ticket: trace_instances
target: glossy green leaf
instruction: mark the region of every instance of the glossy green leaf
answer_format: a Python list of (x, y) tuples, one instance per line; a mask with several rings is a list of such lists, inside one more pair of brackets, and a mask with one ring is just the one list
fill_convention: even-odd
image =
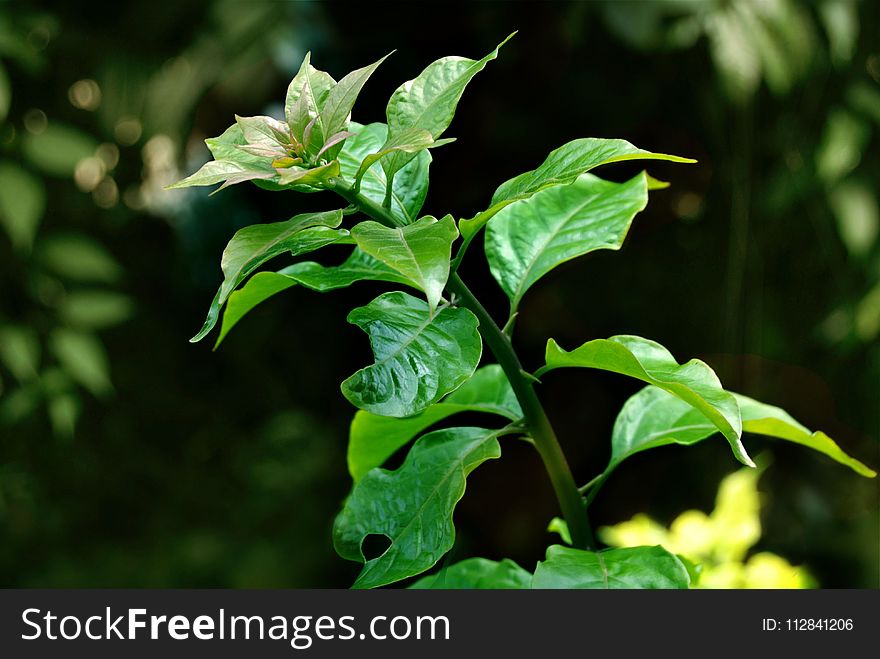
[[(426, 130), (435, 138), (439, 138), (452, 121), (458, 103), (467, 85), (474, 76), (485, 68), (486, 64), (497, 57), (499, 49), (514, 35), (512, 34), (482, 59), (476, 60), (454, 56), (442, 58), (432, 63), (414, 79), (406, 82), (395, 90), (388, 102), (386, 113), (390, 134), (395, 135), (405, 129), (414, 127)], [(405, 153), (396, 153), (382, 162), (386, 172), (396, 172), (414, 156)]]
[(425, 216), (414, 223), (403, 227), (387, 227), (375, 221), (363, 221), (351, 229), (351, 234), (361, 250), (398, 272), (411, 281), (426, 294), (431, 314), (435, 310), (442, 296), (449, 274), (452, 244), (459, 234), (452, 216), (448, 215), (439, 221), (431, 216)]
[(103, 346), (94, 335), (67, 329), (59, 329), (54, 331), (50, 337), (50, 347), (64, 372), (77, 382), (96, 396), (101, 397), (107, 395), (113, 390), (109, 375), (109, 359)]
[(40, 343), (36, 332), (30, 327), (11, 325), (0, 325), (0, 361), (17, 380), (24, 382), (32, 380), (37, 377), (40, 364)]
[(612, 549), (596, 552), (585, 551), (553, 544), (547, 551), (546, 560), (538, 563), (532, 582), (532, 588), (537, 589), (687, 589), (690, 584), (690, 578), (687, 570), (678, 557), (659, 546)]
[(447, 138), (435, 140), (428, 131), (415, 127), (403, 130), (388, 139), (379, 151), (364, 158), (355, 176), (355, 184), (358, 188), (364, 175), (374, 164), (390, 154), (397, 152), (402, 152), (410, 154), (414, 154), (426, 149), (434, 148), (454, 142), (456, 138)]
[(236, 324), (257, 305), (273, 296), (298, 284), (320, 292), (324, 292), (346, 287), (358, 281), (365, 280), (385, 281), (407, 285), (414, 285), (410, 281), (359, 249), (355, 249), (345, 262), (337, 266), (326, 267), (314, 262), (301, 262), (288, 267), (278, 272), (259, 272), (252, 276), (242, 288), (231, 293), (224, 309), (221, 327), (215, 349)]
[(45, 210), (46, 202), (46, 194), (45, 187), (40, 179), (12, 162), (4, 161), (0, 163), (0, 224), (6, 231), (14, 248), (20, 251), (29, 252)]
[[(298, 140), (304, 137), (299, 129), (307, 124), (310, 120), (315, 120), (309, 152), (315, 154), (323, 143), (325, 136), (330, 134), (325, 131), (324, 122), (322, 115), (326, 101), (331, 91), (336, 85), (336, 81), (327, 73), (312, 66), (310, 62), (310, 53), (307, 53), (298, 72), (288, 86), (285, 104), (285, 111), (286, 119)], [(303, 101), (299, 102), (302, 96)]]
[(741, 443), (742, 424), (739, 407), (733, 394), (724, 390), (717, 376), (711, 368), (702, 361), (694, 359), (682, 365), (678, 364), (672, 355), (658, 343), (636, 336), (623, 335), (590, 341), (570, 352), (559, 347), (553, 339), (549, 340), (546, 349), (546, 364), (538, 374), (562, 367), (578, 367), (595, 368), (618, 373), (638, 379), (666, 390), (702, 412), (726, 438), (738, 460), (749, 466), (755, 466)]
[(531, 587), (532, 575), (509, 558), (498, 562), (482, 558), (470, 558), (444, 568), (436, 573), (420, 579), (409, 588), (416, 589), (527, 589)]
[(207, 318), (201, 330), (191, 341), (196, 342), (202, 339), (218, 321), (220, 309), (234, 289), (257, 268), (270, 259), (286, 252), (296, 255), (306, 253), (346, 238), (347, 231), (333, 229), (342, 222), (342, 210), (325, 212), (301, 214), (283, 222), (253, 225), (239, 230), (229, 242), (223, 253), (221, 264), (224, 280), (209, 309)]
[(552, 151), (541, 165), (536, 169), (522, 174), (501, 184), (493, 196), (492, 205), (508, 200), (525, 198), (546, 187), (571, 183), (583, 174), (601, 165), (628, 160), (662, 160), (680, 163), (695, 163), (693, 159), (670, 155), (654, 153), (640, 149), (625, 140), (615, 139), (584, 138), (574, 140)]
[[(467, 475), (486, 460), (500, 457), (499, 432), (478, 428), (451, 428), (430, 433), (417, 440), (402, 466), (394, 472), (375, 468), (356, 484), (334, 526), (334, 544), (339, 555), (349, 560), (364, 562), (364, 567), (354, 584), (354, 588), (370, 588), (389, 584), (420, 573), (432, 567), (454, 545), (455, 533), (452, 516), (455, 506), (464, 494)], [(392, 543), (382, 555), (368, 560), (361, 551), (364, 538), (374, 534), (385, 535)]]
[[(323, 105), (322, 116), (327, 137), (341, 131), (346, 130), (350, 114), (358, 96), (365, 83), (378, 67), (391, 53), (370, 65), (353, 71), (341, 79), (338, 84), (331, 88)], [(338, 147), (335, 152), (331, 151), (327, 157), (333, 158), (338, 151)]]
[(348, 315), (348, 321), (364, 330), (370, 338), (376, 363), (360, 370), (342, 383), (342, 393), (358, 408), (383, 416), (405, 417), (420, 412), (465, 382), (476, 370), (482, 351), (481, 338), (477, 329), (478, 320), (468, 309), (445, 307), (432, 314), (424, 301), (401, 292), (392, 292), (381, 295), (366, 306), (355, 309)]
[(562, 263), (595, 250), (620, 248), (635, 215), (646, 207), (648, 196), (646, 179), (643, 173), (624, 183), (613, 183), (585, 174), (569, 185), (552, 187), (538, 192), (529, 198), (517, 201), (503, 208), (490, 220), (487, 228), (485, 249), (492, 273), (510, 299), (512, 308), (516, 309), (524, 293), (544, 275)]
[[(632, 396), (623, 406), (616, 420), (612, 435), (612, 454), (609, 470), (628, 457), (646, 449), (672, 444), (691, 445), (715, 434), (718, 430), (700, 411), (678, 398), (657, 387), (649, 386)], [(876, 472), (857, 460), (849, 456), (830, 438), (823, 432), (811, 432), (778, 407), (764, 404), (739, 394), (734, 394), (739, 404), (744, 431), (790, 441), (820, 452), (866, 477), (874, 477)]]
[[(421, 150), (411, 162), (397, 172), (393, 180), (390, 210), (394, 215), (403, 219), (407, 225), (416, 220), (427, 195), (428, 185), (428, 173), (432, 155), (426, 150)], [(348, 181), (354, 181), (364, 160), (374, 154), (380, 152), (388, 140), (388, 127), (382, 123), (374, 123), (364, 126), (351, 122), (348, 128), (357, 134), (346, 140), (338, 156), (341, 168), (341, 175)], [(363, 173), (359, 190), (361, 194), (378, 204), (382, 204), (386, 194), (387, 180), (384, 170), (380, 167), (369, 167)]]
[(351, 424), (347, 457), (349, 472), (356, 482), (372, 469), (383, 465), (388, 458), (429, 427), (455, 414), (463, 412), (479, 412), (499, 415), (511, 421), (518, 421), (522, 416), (522, 411), (508, 380), (499, 365), (489, 365), (477, 370), (470, 379), (440, 402), (432, 405), (419, 414), (403, 418), (381, 416), (364, 411), (358, 411)]

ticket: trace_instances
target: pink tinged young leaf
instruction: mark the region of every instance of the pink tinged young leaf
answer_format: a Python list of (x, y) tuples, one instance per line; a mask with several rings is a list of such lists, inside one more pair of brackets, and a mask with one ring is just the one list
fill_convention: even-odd
[(316, 158), (320, 158), (321, 155), (329, 149), (342, 142), (346, 139), (355, 135), (355, 133), (348, 131), (341, 131), (328, 138), (328, 139), (317, 154)]

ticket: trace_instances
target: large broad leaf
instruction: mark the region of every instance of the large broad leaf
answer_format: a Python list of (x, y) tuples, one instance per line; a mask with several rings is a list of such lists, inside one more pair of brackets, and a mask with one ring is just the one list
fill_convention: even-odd
[[(396, 173), (393, 181), (390, 211), (408, 224), (416, 220), (427, 195), (428, 185), (428, 174), (431, 158), (429, 151), (421, 150), (416, 155), (414, 159)], [(341, 168), (341, 174), (347, 181), (354, 181), (364, 160), (373, 154), (381, 151), (388, 138), (388, 127), (382, 123), (375, 123), (364, 126), (351, 122), (348, 129), (356, 133), (354, 137), (348, 138), (338, 156)], [(369, 167), (363, 174), (360, 185), (360, 193), (377, 204), (382, 204), (386, 196), (387, 178), (382, 167)]]
[(435, 574), (419, 579), (409, 588), (416, 589), (529, 589), (533, 575), (508, 558), (498, 562), (482, 558), (470, 558), (444, 568)]
[[(325, 130), (328, 137), (346, 129), (351, 111), (362, 88), (371, 75), (378, 67), (391, 53), (370, 65), (353, 71), (341, 79), (338, 84), (331, 88), (323, 104), (322, 115)], [(332, 159), (342, 146), (332, 148), (328, 152), (328, 158)]]
[(436, 403), (417, 415), (404, 418), (386, 417), (358, 410), (351, 424), (347, 457), (349, 472), (356, 482), (372, 469), (383, 465), (388, 458), (427, 428), (455, 414), (463, 412), (479, 412), (499, 415), (511, 421), (516, 421), (522, 417), (522, 411), (506, 376), (499, 365), (490, 365), (477, 370), (470, 379), (440, 402)]
[[(436, 140), (452, 122), (456, 108), (465, 88), (472, 78), (484, 68), (488, 62), (496, 58), (499, 50), (513, 35), (511, 35), (479, 61), (455, 56), (442, 58), (432, 63), (414, 79), (406, 82), (395, 91), (389, 100), (386, 111), (388, 127), (392, 136), (405, 129), (415, 127), (428, 131)], [(404, 153), (397, 153), (382, 161), (382, 165), (389, 177), (404, 166), (414, 156)]]
[(539, 562), (532, 580), (532, 588), (539, 589), (687, 589), (691, 582), (686, 568), (678, 557), (659, 546), (615, 549), (593, 552), (555, 545), (548, 548), (545, 562)]
[(348, 315), (348, 321), (364, 330), (369, 335), (376, 363), (360, 370), (342, 383), (342, 393), (358, 408), (383, 416), (405, 417), (420, 412), (465, 382), (474, 373), (483, 350), (476, 317), (468, 309), (448, 307), (432, 314), (424, 301), (401, 292), (391, 292), (379, 296), (366, 306), (355, 309)]
[(678, 364), (672, 355), (660, 344), (637, 336), (624, 335), (590, 341), (570, 352), (563, 350), (553, 339), (549, 340), (546, 349), (546, 365), (539, 370), (539, 374), (561, 367), (579, 367), (594, 368), (623, 374), (659, 387), (680, 398), (703, 413), (727, 439), (737, 459), (749, 466), (755, 466), (741, 443), (742, 424), (739, 407), (733, 394), (724, 390), (717, 376), (711, 368), (702, 361), (694, 359), (682, 365)]
[(283, 222), (253, 225), (239, 230), (229, 242), (222, 255), (221, 264), (224, 280), (210, 307), (204, 326), (191, 341), (198, 342), (211, 330), (218, 320), (220, 309), (234, 289), (257, 268), (270, 259), (286, 252), (296, 255), (306, 253), (335, 242), (347, 239), (347, 231), (333, 229), (342, 222), (342, 210), (325, 212), (301, 214)]
[(297, 139), (302, 140), (304, 127), (314, 120), (308, 152), (313, 155), (317, 153), (329, 133), (326, 132), (322, 115), (326, 101), (331, 91), (336, 85), (336, 81), (327, 73), (312, 66), (310, 62), (310, 53), (307, 53), (298, 72), (288, 86), (285, 104), (285, 115), (288, 123)]
[(510, 299), (514, 310), (527, 289), (545, 274), (565, 261), (598, 249), (619, 249), (635, 215), (647, 205), (648, 194), (646, 177), (643, 173), (625, 183), (612, 183), (585, 173), (570, 185), (552, 187), (534, 194), (530, 198), (514, 202), (501, 210), (490, 221), (487, 229), (485, 249), (492, 273)]
[(241, 125), (237, 123), (229, 127), (222, 135), (204, 140), (215, 160), (207, 162), (195, 173), (165, 188), (174, 189), (223, 183), (220, 189), (248, 180), (269, 180), (276, 177), (277, 173), (272, 166), (270, 158), (249, 153), (239, 147), (248, 144)]
[[(649, 386), (632, 396), (623, 406), (616, 420), (612, 435), (612, 453), (609, 470), (631, 455), (650, 448), (672, 444), (691, 445), (717, 433), (717, 428), (701, 412), (682, 400), (657, 387)], [(742, 395), (734, 394), (740, 407), (744, 431), (790, 441), (818, 451), (847, 466), (863, 476), (874, 477), (876, 472), (857, 460), (849, 456), (830, 438), (823, 432), (811, 432), (778, 407), (764, 404)]]
[(347, 287), (356, 282), (363, 280), (386, 281), (405, 285), (414, 286), (409, 280), (356, 247), (349, 257), (340, 265), (326, 267), (315, 262), (303, 262), (292, 265), (277, 272), (259, 272), (252, 276), (243, 287), (233, 292), (229, 297), (223, 312), (221, 327), (215, 349), (241, 319), (256, 306), (273, 296), (298, 284), (319, 292), (325, 292)]
[(574, 140), (552, 151), (541, 165), (536, 169), (522, 174), (501, 184), (493, 196), (492, 205), (508, 200), (527, 197), (545, 187), (571, 183), (581, 175), (601, 165), (628, 160), (662, 160), (680, 163), (695, 163), (695, 160), (672, 155), (654, 153), (640, 149), (625, 140), (615, 139), (584, 138)]
[[(454, 507), (464, 494), (467, 475), (485, 460), (501, 457), (497, 432), (478, 428), (452, 428), (427, 434), (415, 443), (403, 465), (396, 471), (374, 469), (356, 484), (334, 526), (334, 545), (342, 558), (366, 563), (355, 583), (354, 588), (370, 588), (389, 584), (420, 573), (430, 568), (454, 545), (455, 533), (452, 518)], [(381, 556), (367, 560), (362, 551), (363, 539), (372, 534), (384, 535), (392, 543)]]
[(442, 296), (449, 274), (452, 243), (459, 235), (451, 214), (439, 221), (431, 216), (424, 217), (412, 224), (402, 227), (387, 227), (375, 221), (361, 222), (352, 229), (351, 234), (361, 249), (416, 284), (418, 288), (425, 292), (431, 312), (435, 310)]

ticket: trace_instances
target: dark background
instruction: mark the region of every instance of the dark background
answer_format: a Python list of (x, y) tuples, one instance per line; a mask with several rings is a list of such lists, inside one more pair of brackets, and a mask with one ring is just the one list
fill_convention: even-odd
[[(660, 341), (681, 361), (698, 356), (714, 367), (727, 387), (784, 407), (809, 428), (824, 430), (849, 452), (875, 468), (880, 464), (880, 243), (877, 239), (880, 109), (880, 36), (876, 2), (690, 2), (394, 4), (139, 0), (125, 3), (0, 2), (0, 226), (0, 394), (0, 583), (4, 586), (345, 587), (358, 569), (334, 555), (330, 534), (333, 518), (349, 487), (344, 458), (350, 409), (337, 384), (370, 359), (366, 338), (344, 316), (383, 289), (368, 283), (323, 296), (295, 288), (252, 311), (217, 352), (186, 341), (199, 328), (220, 278), (219, 255), (236, 228), (335, 203), (320, 196), (270, 193), (243, 184), (209, 198), (207, 189), (170, 193), (161, 189), (208, 159), (202, 139), (219, 134), (240, 114), (280, 114), (284, 92), (305, 51), (336, 78), (397, 49), (369, 81), (353, 113), (360, 122), (384, 121), (384, 103), (397, 86), (443, 55), (482, 56), (514, 29), (520, 32), (468, 87), (448, 134), (459, 140), (435, 152), (426, 213), (469, 217), (486, 206), (497, 184), (540, 163), (548, 151), (578, 136), (621, 137), (649, 150), (698, 157), (699, 165), (650, 164), (649, 172), (673, 186), (653, 194), (621, 252), (600, 252), (561, 267), (532, 289), (523, 303), (515, 341), (528, 367), (537, 367), (548, 335), (569, 348), (591, 338), (630, 333)], [(823, 587), (878, 587), (878, 488), (811, 450), (748, 437), (745, 446), (773, 463), (760, 480), (765, 502), (761, 548), (808, 566)], [(551, 539), (543, 530), (557, 507), (539, 460), (529, 446), (511, 444), (503, 458), (476, 471), (456, 512), (458, 539), (452, 556), (510, 557), (531, 569)], [(690, 449), (671, 447), (634, 457), (611, 479), (592, 509), (594, 525), (613, 524), (643, 511), (666, 523), (686, 508), (711, 509), (719, 479), (737, 467), (724, 440), (716, 437)], [(580, 483), (602, 470), (615, 413), (640, 384), (609, 374), (563, 371), (548, 377), (540, 391)], [(500, 317), (507, 305), (477, 249), (472, 251), (464, 276)], [(629, 164), (603, 169), (601, 175), (621, 181), (639, 170)], [(73, 333), (88, 345), (73, 358), (58, 345)]]

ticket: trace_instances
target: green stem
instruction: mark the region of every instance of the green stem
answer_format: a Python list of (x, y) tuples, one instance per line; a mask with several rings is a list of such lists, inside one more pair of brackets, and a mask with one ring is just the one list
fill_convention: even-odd
[[(457, 273), (452, 272), (447, 285), (448, 290), (458, 296), (461, 304), (475, 314), (480, 322), (480, 333), (495, 356), (506, 375), (523, 410), (525, 421), (536, 448), (543, 461), (571, 534), (573, 546), (584, 549), (593, 548), (595, 544), (583, 500), (578, 490), (568, 463), (545, 411), (534, 389), (533, 382), (523, 368), (509, 338), (500, 328), (488, 312), (465, 284)], [(351, 203), (360, 208), (366, 215), (387, 226), (398, 227), (404, 225), (390, 210), (355, 192), (352, 186), (341, 179), (337, 179), (328, 187)]]

